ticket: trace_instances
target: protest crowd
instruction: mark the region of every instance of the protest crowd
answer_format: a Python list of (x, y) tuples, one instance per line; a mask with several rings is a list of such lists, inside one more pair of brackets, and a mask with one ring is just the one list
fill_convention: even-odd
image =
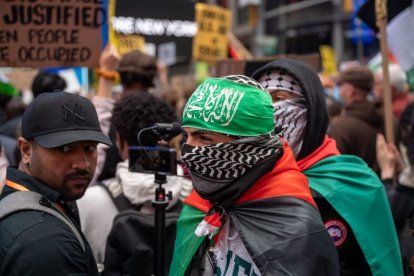
[[(110, 32), (106, 40), (91, 39), (83, 30), (93, 28), (105, 33), (106, 1), (80, 1), (83, 5), (51, 3), (37, 6), (30, 2), (17, 4), (9, 1), (0, 5), (0, 16), (7, 27), (22, 23), (21, 31), (0, 28), (0, 65), (9, 68), (0, 71), (0, 276), (25, 275), (232, 275), (387, 276), (414, 275), (414, 88), (403, 66), (393, 55), (374, 68), (366, 59), (346, 61), (331, 75), (302, 56), (280, 55), (264, 59), (245, 70), (209, 62), (206, 74), (196, 75), (190, 66), (179, 79), (171, 73), (172, 66), (144, 49), (137, 39), (124, 44)], [(62, 72), (76, 66), (87, 66), (88, 84), (86, 91)], [(11, 73), (27, 70), (18, 64), (28, 64), (35, 69), (24, 90)], [(224, 20), (228, 14), (206, 9), (203, 14), (213, 20)], [(21, 47), (2, 48), (2, 44), (17, 43), (25, 30), (28, 37)], [(32, 26), (54, 24), (62, 26), (70, 23), (75, 28), (41, 29)], [(125, 27), (131, 18), (114, 18), (114, 22)], [(214, 51), (207, 50), (204, 55), (222, 55), (222, 49), (218, 46)], [(226, 52), (227, 61), (236, 57)], [(199, 30), (213, 28), (199, 24)], [(223, 23), (219, 36), (227, 31)]]

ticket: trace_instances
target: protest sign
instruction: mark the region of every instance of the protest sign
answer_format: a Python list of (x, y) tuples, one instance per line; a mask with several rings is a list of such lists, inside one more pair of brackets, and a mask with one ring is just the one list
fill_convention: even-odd
[(198, 30), (193, 42), (193, 59), (197, 61), (202, 61), (213, 62), (218, 59), (227, 57), (228, 53), (228, 39), (227, 37), (231, 27), (231, 13), (229, 10), (216, 6), (209, 5), (201, 3), (197, 3), (196, 6), (196, 21), (198, 25)]
[(337, 66), (335, 53), (333, 48), (329, 45), (321, 45), (319, 48), (322, 61), (322, 64), (323, 74), (330, 76), (338, 74), (337, 70)]
[(77, 66), (94, 67), (98, 65), (99, 57), (102, 47), (102, 28), (107, 22), (107, 12), (104, 0), (58, 0), (54, 1), (36, 0), (9, 0), (1, 2), (0, 15), (0, 67), (72, 67)]
[(185, 64), (191, 62), (192, 44), (192, 40), (197, 30), (197, 26), (194, 20), (194, 14), (195, 10), (193, 1), (183, 0), (142, 0), (138, 1), (134, 0), (119, 0), (115, 2), (113, 15), (110, 20), (111, 32), (118, 36), (123, 36), (127, 39), (131, 36), (139, 36), (143, 38), (145, 45), (144, 49), (147, 54), (154, 55), (164, 52), (162, 48), (160, 52), (159, 47), (163, 48), (164, 44), (172, 42), (176, 45), (175, 64)]
[(110, 24), (108, 24), (109, 30), (109, 40), (117, 49), (121, 56), (133, 50), (145, 51), (145, 40), (143, 36), (134, 34), (124, 34), (116, 32), (110, 20), (116, 21), (115, 12), (117, 1), (115, 0), (109, 0), (108, 12), (109, 16), (109, 20)]
[(120, 54), (121, 55), (123, 55), (133, 50), (137, 50), (144, 51), (145, 47), (145, 41), (143, 37), (142, 36), (134, 35), (127, 35), (115, 34), (115, 39), (111, 41), (115, 46)]

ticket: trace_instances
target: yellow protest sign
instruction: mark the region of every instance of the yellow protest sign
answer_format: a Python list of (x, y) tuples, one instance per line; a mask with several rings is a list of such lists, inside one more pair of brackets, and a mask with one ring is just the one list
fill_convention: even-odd
[(196, 21), (198, 25), (198, 30), (196, 35), (193, 40), (193, 59), (199, 61), (212, 62), (220, 58), (226, 58), (228, 54), (228, 41), (227, 36), (231, 27), (231, 12), (227, 9), (202, 3), (198, 3), (196, 6)]
[(118, 50), (121, 56), (122, 55), (133, 50), (139, 50), (144, 52), (145, 48), (145, 40), (142, 36), (136, 35), (125, 35), (115, 34), (116, 39), (113, 43)]
[(323, 73), (327, 75), (333, 75), (337, 74), (337, 67), (336, 58), (334, 50), (331, 46), (327, 45), (322, 45), (319, 47), (322, 63)]
[(112, 19), (115, 14), (116, 0), (110, 0), (109, 5), (109, 16), (110, 20), (109, 29), (109, 39), (110, 43), (114, 45), (117, 49), (121, 56), (122, 55), (136, 49), (136, 50), (145, 51), (145, 40), (143, 36), (132, 34), (125, 35), (115, 32), (113, 25)]

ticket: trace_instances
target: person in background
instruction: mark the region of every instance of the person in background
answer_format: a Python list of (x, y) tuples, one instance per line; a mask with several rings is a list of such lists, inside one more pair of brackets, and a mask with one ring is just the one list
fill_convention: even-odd
[(193, 183), (193, 191), (186, 200), (178, 223), (171, 275), (238, 275), (242, 273), (249, 275), (338, 275), (339, 270), (336, 250), (322, 222), (310, 192), (306, 178), (298, 169), (291, 150), (274, 132), (272, 100), (269, 93), (254, 80), (245, 76), (236, 75), (205, 80), (191, 96), (184, 109), (182, 127), (188, 137), (182, 148), (182, 158), (189, 170)]
[(19, 95), (19, 91), (11, 84), (7, 82), (0, 79), (0, 126), (7, 122), (8, 119), (6, 110), (7, 104), (11, 101), (13, 97), (15, 97)]
[[(8, 166), (17, 166), (20, 161), (20, 152), (17, 146), (17, 142), (13, 135), (14, 134), (6, 135), (0, 134), (0, 193), (3, 188), (7, 169)], [(0, 130), (6, 122), (11, 118), (10, 109), (10, 105), (14, 104), (15, 102), (19, 102), (18, 97), (19, 93), (17, 89), (11, 84), (0, 80)], [(19, 107), (19, 111), (21, 111)]]
[[(45, 92), (50, 92), (63, 91), (67, 87), (67, 83), (63, 78), (56, 74), (43, 71), (39, 71), (33, 80), (31, 88), (32, 92), (34, 98)], [(0, 134), (12, 137), (12, 138), (17, 139), (21, 134), (22, 112), (16, 116), (10, 116), (13, 108), (10, 104), (15, 103), (14, 112), (17, 106), (17, 111), (26, 108), (21, 106), (22, 102), (21, 99), (16, 99), (9, 102), (7, 108), (9, 115), (7, 122), (0, 126)]]
[[(156, 62), (156, 59), (138, 50), (134, 50), (125, 54), (121, 57), (114, 45), (108, 44), (102, 51), (99, 63), (99, 67), (96, 71), (99, 77), (97, 93), (92, 99), (97, 111), (103, 132), (109, 135), (112, 141), (116, 142), (116, 131), (111, 125), (111, 120), (113, 107), (116, 102), (129, 95), (139, 93), (137, 94), (149, 93), (161, 99), (169, 91), (171, 92), (168, 81), (168, 75), (166, 66)], [(123, 161), (116, 146), (108, 148), (103, 145), (99, 145), (99, 152), (98, 164), (96, 172), (96, 178), (92, 181), (92, 185), (97, 181), (101, 181), (114, 177), (117, 164)], [(119, 78), (123, 88), (117, 101), (113, 98), (113, 86), (118, 80)], [(158, 85), (156, 89), (154, 87), (156, 81), (158, 81)], [(100, 148), (106, 148), (102, 152)], [(158, 79), (155, 78), (158, 74)]]
[(338, 87), (337, 87), (333, 77), (329, 77), (321, 73), (318, 75), (321, 81), (324, 91), (325, 99), (330, 119), (337, 116), (341, 114), (342, 108), (342, 104), (340, 103), (340, 99)]
[(17, 145), (17, 141), (16, 140), (4, 135), (0, 135), (0, 193), (2, 190), (5, 182), (7, 169), (8, 166), (18, 166), (19, 163), (21, 158), (20, 151)]
[(109, 136), (113, 144), (110, 148), (102, 144), (98, 145), (98, 161), (96, 171), (93, 179), (91, 182), (91, 186), (96, 184), (97, 181), (99, 181), (115, 176), (116, 164), (122, 160), (115, 145), (116, 138), (115, 135), (115, 130), (111, 126), (112, 112), (116, 101), (112, 98), (113, 92), (113, 85), (118, 80), (119, 76), (116, 70), (120, 60), (120, 56), (115, 46), (111, 44), (107, 44), (102, 51), (99, 60), (99, 67), (96, 74), (99, 76), (98, 82), (97, 93), (92, 98), (92, 102), (96, 109), (101, 128), (104, 134)]
[[(122, 91), (117, 99), (119, 100), (129, 95), (137, 93), (149, 93), (150, 88), (154, 87), (155, 78), (158, 70), (156, 59), (138, 50), (133, 50), (125, 54), (121, 58), (115, 46), (111, 44), (107, 44), (100, 56), (99, 67), (96, 71), (99, 77), (97, 93), (92, 100), (97, 110), (98, 115), (103, 131), (110, 136), (112, 141), (116, 140), (116, 131), (111, 125), (112, 112), (115, 101), (113, 98), (113, 84), (119, 80), (122, 86)], [(96, 180), (101, 181), (111, 178), (115, 176), (117, 164), (123, 160), (118, 151), (115, 145), (103, 151), (99, 150), (100, 156), (98, 159), (98, 163), (96, 174), (92, 184), (96, 183)]]
[(263, 66), (253, 73), (252, 77), (259, 81), (262, 86), (267, 89), (272, 97), (274, 109), (275, 128), (279, 131), (279, 135), (286, 139), (292, 148), (300, 170), (307, 176), (313, 197), (317, 205), (324, 223), (336, 247), (339, 257), (341, 275), (402, 275), (401, 261), (398, 242), (387, 197), (382, 184), (376, 175), (363, 160), (355, 156), (347, 155), (340, 155), (334, 140), (326, 136), (329, 120), (323, 87), (317, 73), (304, 62), (290, 59), (279, 59)]
[(8, 167), (5, 186), (0, 196), (0, 210), (3, 211), (14, 204), (23, 204), (18, 199), (31, 197), (35, 205), (31, 208), (7, 215), (0, 220), (1, 241), (0, 246), (0, 270), (2, 275), (99, 275), (92, 251), (81, 231), (77, 209), (74, 201), (82, 197), (94, 173), (97, 160), (96, 147), (98, 143), (111, 144), (109, 138), (102, 133), (94, 106), (87, 98), (64, 92), (55, 92), (40, 94), (25, 111), (22, 122), (22, 136), (17, 139), (22, 158), (18, 168)]
[(344, 106), (341, 116), (337, 116), (330, 122), (328, 134), (335, 140), (338, 148), (341, 153), (355, 155), (360, 157), (380, 176), (380, 171), (376, 159), (376, 151), (375, 147), (376, 137), (377, 133), (384, 133), (384, 124), (382, 102), (377, 102), (369, 101), (368, 97), (372, 90), (374, 79), (372, 72), (365, 66), (360, 65), (358, 66), (351, 66), (340, 73), (338, 83), (340, 93)]
[(120, 76), (120, 80), (123, 87), (121, 98), (122, 97), (132, 94), (130, 93), (148, 92), (151, 87), (154, 87), (154, 81), (157, 74), (158, 69), (156, 59), (138, 50), (132, 50), (122, 56), (118, 66), (117, 70)]
[(26, 106), (21, 97), (13, 97), (8, 103), (5, 110), (7, 119), (9, 121), (16, 117), (20, 116), (24, 113)]
[[(113, 198), (121, 198), (128, 203), (128, 207), (146, 214), (154, 214), (154, 209), (151, 204), (155, 196), (154, 174), (138, 173), (129, 171), (129, 154), (128, 150), (130, 146), (138, 146), (137, 133), (142, 129), (151, 126), (156, 123), (169, 123), (178, 121), (171, 106), (148, 93), (142, 94), (133, 94), (125, 97), (115, 104), (112, 116), (112, 123), (116, 130), (116, 145), (123, 160), (117, 164), (115, 177), (103, 181), (101, 185), (92, 186), (86, 190), (85, 196), (78, 200), (82, 229), (91, 245), (96, 260), (107, 273), (132, 273), (126, 270), (126, 264), (136, 257), (124, 244), (117, 245), (117, 252), (106, 252), (107, 238), (111, 230), (114, 218), (119, 212), (118, 207), (113, 201), (107, 190), (114, 194)], [(180, 197), (186, 197), (188, 193), (181, 195), (183, 186), (191, 186), (191, 182), (183, 177), (167, 176), (167, 182), (164, 186), (166, 190), (172, 191), (173, 197), (166, 212), (176, 207)], [(144, 145), (153, 145), (157, 143), (156, 136), (148, 136), (144, 137)], [(138, 265), (131, 275), (139, 275), (139, 269), (144, 269)], [(177, 165), (178, 175), (183, 175), (182, 169)], [(116, 254), (123, 256), (123, 261), (119, 260)]]
[(188, 99), (195, 90), (197, 86), (193, 75), (188, 74), (186, 75), (180, 75), (171, 77), (171, 82), (170, 89), (165, 89), (164, 91), (163, 98), (173, 106), (178, 117), (182, 118), (182, 113), (185, 105)]
[(32, 81), (31, 90), (34, 98), (45, 92), (48, 92), (63, 91), (67, 88), (67, 84), (65, 80), (60, 76), (57, 74), (41, 70), (37, 74)]
[(414, 103), (410, 103), (402, 113), (399, 126), (402, 134), (401, 141), (404, 151), (400, 152), (395, 144), (386, 142), (384, 136), (379, 134), (376, 142), (378, 163), (381, 169), (381, 178), (387, 191), (400, 243), (405, 275), (411, 275), (414, 271), (413, 261), (414, 255), (414, 238), (413, 234), (414, 228), (414, 132)]
[[(414, 101), (414, 94), (409, 92), (408, 88), (409, 88), (406, 74), (398, 64), (389, 64), (388, 68), (389, 72), (389, 78), (391, 91), (392, 107), (392, 112), (399, 121), (402, 113), (408, 104)], [(384, 91), (383, 74), (382, 66), (375, 72), (374, 77), (375, 80), (373, 90), (375, 98), (382, 100)]]

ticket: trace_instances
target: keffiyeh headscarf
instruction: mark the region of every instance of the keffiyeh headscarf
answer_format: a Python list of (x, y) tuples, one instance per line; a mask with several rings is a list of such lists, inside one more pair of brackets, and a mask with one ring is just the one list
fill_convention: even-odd
[(301, 88), (296, 80), (290, 75), (286, 73), (274, 70), (269, 71), (262, 75), (264, 76), (259, 78), (259, 82), (265, 89), (270, 90), (281, 90), (289, 92), (295, 94), (299, 96), (303, 96), (302, 92), (302, 88)]
[(283, 72), (275, 70), (271, 70), (264, 73), (259, 79), (260, 84), (269, 91), (280, 90), (288, 92), (297, 95), (298, 97), (277, 102), (273, 104), (275, 110), (274, 115), (275, 123), (275, 127), (281, 136), (287, 140), (296, 158), (297, 157), (301, 149), (303, 141), (304, 131), (306, 126), (307, 114), (307, 110), (305, 102), (306, 100), (303, 94), (302, 89), (299, 84), (294, 78), (293, 76)]

